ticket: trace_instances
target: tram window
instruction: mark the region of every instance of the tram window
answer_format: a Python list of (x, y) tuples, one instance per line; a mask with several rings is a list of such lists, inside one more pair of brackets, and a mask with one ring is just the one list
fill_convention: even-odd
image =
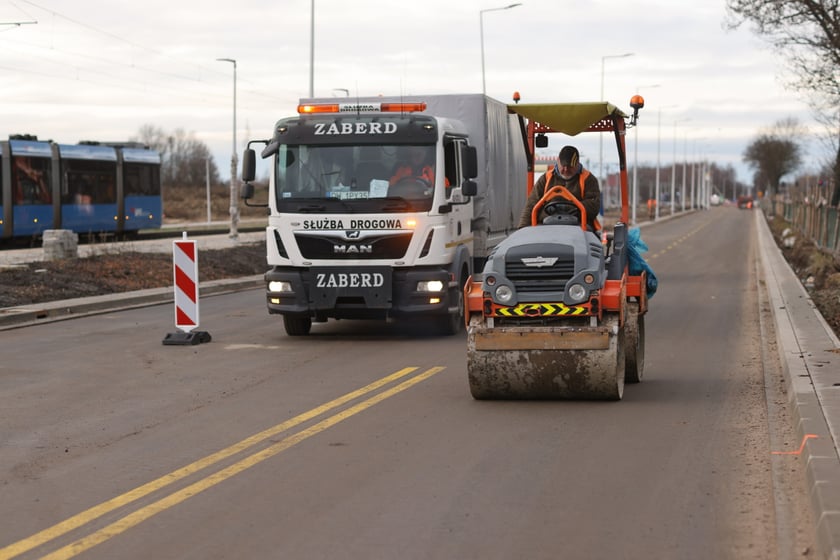
[(52, 200), (50, 189), (50, 160), (45, 158), (38, 158), (26, 156), (15, 156), (12, 177), (12, 186), (14, 194), (14, 201), (15, 205), (32, 204), (51, 204)]
[(63, 165), (64, 184), (62, 186), (62, 202), (68, 204), (112, 204), (116, 202), (116, 175), (115, 164), (110, 162), (87, 161), (81, 160), (67, 160)]
[(150, 196), (160, 196), (160, 191), (159, 168), (148, 164), (124, 163), (125, 183), (125, 196), (132, 196), (143, 195)]

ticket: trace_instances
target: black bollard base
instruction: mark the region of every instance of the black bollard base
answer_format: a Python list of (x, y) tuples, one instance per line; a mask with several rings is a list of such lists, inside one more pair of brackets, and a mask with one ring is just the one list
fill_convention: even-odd
[(197, 345), (201, 343), (207, 343), (211, 341), (211, 335), (206, 331), (195, 331), (191, 332), (182, 332), (168, 333), (165, 337), (162, 342), (163, 345)]

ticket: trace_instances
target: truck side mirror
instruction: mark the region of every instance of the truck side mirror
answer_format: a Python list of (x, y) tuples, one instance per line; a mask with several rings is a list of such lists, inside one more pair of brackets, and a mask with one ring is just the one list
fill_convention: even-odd
[(535, 146), (538, 148), (544, 148), (548, 147), (548, 137), (544, 134), (540, 134), (535, 137)]
[(240, 188), (240, 197), (247, 200), (254, 196), (254, 186), (249, 182), (245, 182)]
[(255, 180), (256, 166), (256, 155), (253, 149), (247, 148), (243, 153), (242, 176), (242, 180), (246, 183)]
[(461, 186), (461, 191), (462, 195), (470, 197), (477, 195), (477, 184), (474, 180), (468, 179), (463, 182)]
[(473, 146), (465, 146), (462, 150), (462, 165), (463, 177), (466, 179), (472, 179), (478, 176), (477, 149)]

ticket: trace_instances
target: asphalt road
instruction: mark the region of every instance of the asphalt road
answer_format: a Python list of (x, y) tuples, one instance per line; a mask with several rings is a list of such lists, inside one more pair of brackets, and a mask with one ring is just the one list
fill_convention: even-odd
[(0, 395), (0, 558), (411, 558), (616, 558), (745, 559), (794, 558), (816, 546), (802, 466), (782, 381), (781, 364), (764, 342), (776, 338), (760, 275), (754, 214), (722, 208), (656, 224), (642, 231), (660, 286), (648, 313), (645, 381), (627, 388), (622, 402), (478, 402), (469, 397), (465, 365), (465, 337), (432, 337), (398, 325), (356, 322), (317, 323), (310, 338), (286, 338), (279, 318), (267, 315), (260, 289), (202, 299), (200, 327), (213, 335), (210, 344), (165, 347), (160, 341), (173, 329), (171, 303), (4, 331), (1, 338)]

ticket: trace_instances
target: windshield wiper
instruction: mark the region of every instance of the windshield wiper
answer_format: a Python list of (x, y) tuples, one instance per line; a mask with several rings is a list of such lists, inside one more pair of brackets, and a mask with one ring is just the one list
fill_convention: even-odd
[(353, 212), (352, 206), (346, 201), (339, 198), (330, 198), (326, 199), (319, 199), (324, 202), (320, 204), (306, 204), (298, 207), (298, 211), (302, 213), (316, 213), (326, 212), (328, 207), (334, 208), (337, 204), (344, 210), (348, 212)]
[(319, 212), (324, 212), (326, 209), (325, 205), (310, 204), (301, 206), (297, 210), (302, 213)]
[(411, 203), (403, 199), (398, 200), (391, 200), (382, 205), (382, 211), (399, 210), (413, 207), (412, 206)]
[(399, 196), (391, 196), (380, 199), (386, 202), (382, 207), (382, 211), (402, 210), (405, 209), (415, 210), (414, 202), (411, 201)]

